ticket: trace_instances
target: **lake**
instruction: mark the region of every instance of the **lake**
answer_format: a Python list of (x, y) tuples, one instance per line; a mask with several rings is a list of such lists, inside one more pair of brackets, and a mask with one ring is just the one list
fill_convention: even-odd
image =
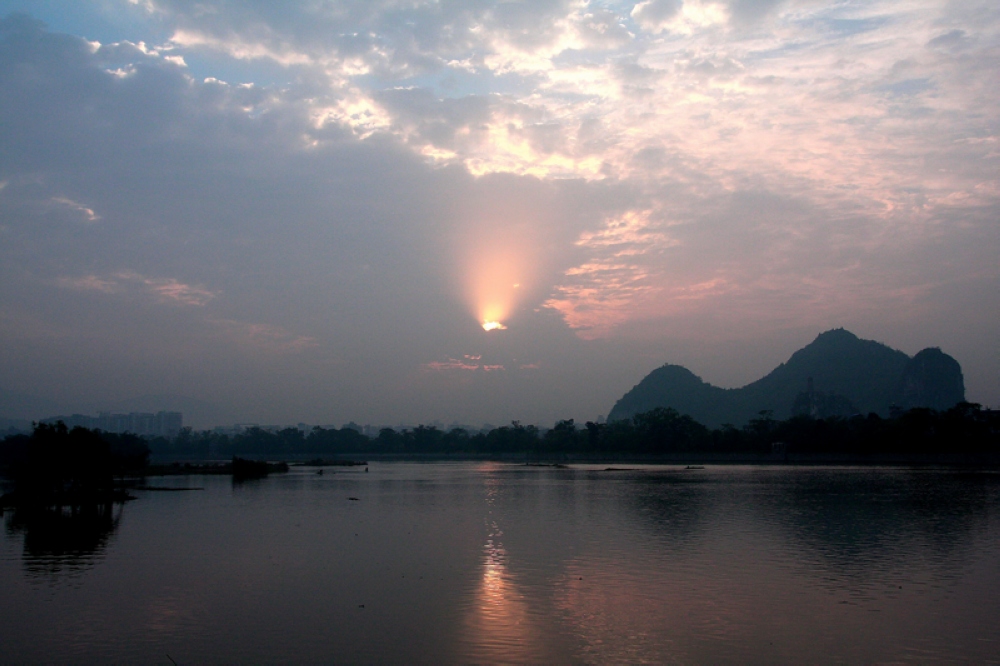
[(0, 556), (0, 662), (5, 663), (659, 663), (782, 663), (957, 662), (1000, 663), (1000, 473), (942, 469), (718, 466), (642, 466), (606, 472), (605, 466), (574, 465), (567, 469), (481, 462), (427, 463), (384, 462), (358, 468), (293, 467), (290, 473), (234, 484), (228, 476), (151, 477), (150, 485), (204, 488), (180, 492), (134, 491), (139, 498), (102, 515), (67, 517), (57, 523), (25, 524), (7, 512)]

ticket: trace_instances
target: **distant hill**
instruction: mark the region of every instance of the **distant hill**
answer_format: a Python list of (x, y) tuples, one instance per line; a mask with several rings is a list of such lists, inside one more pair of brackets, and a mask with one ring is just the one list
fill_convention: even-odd
[(141, 412), (178, 411), (183, 413), (185, 425), (203, 428), (236, 421), (234, 417), (226, 410), (214, 403), (176, 394), (145, 395), (117, 401), (79, 400), (75, 402), (62, 402), (25, 394), (0, 389), (0, 430), (10, 426), (20, 427), (22, 423), (56, 416), (76, 413), (92, 415), (102, 411), (109, 411), (118, 413)]
[(658, 407), (670, 407), (708, 426), (718, 427), (726, 423), (741, 426), (765, 410), (770, 410), (776, 419), (786, 419), (798, 412), (818, 416), (848, 416), (855, 413), (888, 415), (891, 406), (946, 409), (965, 399), (964, 381), (959, 363), (936, 347), (925, 349), (913, 357), (877, 342), (861, 339), (842, 328), (821, 333), (811, 344), (794, 353), (789, 360), (761, 379), (738, 389), (724, 389), (708, 384), (685, 368), (668, 364), (654, 370), (615, 404), (608, 417), (608, 421), (621, 420)]

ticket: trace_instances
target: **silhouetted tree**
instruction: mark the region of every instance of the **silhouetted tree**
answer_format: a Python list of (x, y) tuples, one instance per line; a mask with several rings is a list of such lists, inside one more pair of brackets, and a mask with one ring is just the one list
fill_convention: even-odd
[(13, 504), (69, 505), (107, 501), (122, 495), (115, 492), (115, 476), (142, 469), (148, 460), (149, 450), (141, 439), (133, 435), (112, 435), (79, 427), (69, 430), (62, 421), (52, 424), (35, 423), (33, 433), (25, 440), (18, 440), (14, 443), (17, 449), (7, 465), (7, 474), (14, 483), (13, 497), (6, 500)]

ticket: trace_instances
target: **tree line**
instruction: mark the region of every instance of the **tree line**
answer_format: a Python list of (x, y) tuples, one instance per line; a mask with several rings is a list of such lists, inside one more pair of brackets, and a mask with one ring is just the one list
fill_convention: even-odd
[(546, 430), (516, 422), (484, 432), (470, 432), (461, 428), (446, 430), (424, 425), (401, 429), (383, 428), (375, 438), (368, 437), (352, 428), (289, 428), (273, 431), (253, 427), (234, 435), (185, 428), (175, 438), (150, 438), (147, 443), (154, 454), (215, 458), (248, 455), (276, 459), (295, 454), (335, 455), (363, 454), (523, 455), (528, 458), (550, 459), (573, 454), (613, 455), (617, 454), (654, 455), (681, 453), (765, 454), (778, 452), (793, 454), (1000, 454), (1000, 411), (985, 409), (974, 403), (961, 403), (947, 410), (912, 409), (890, 419), (876, 415), (820, 418), (801, 415), (778, 421), (765, 411), (740, 428), (728, 424), (714, 430), (671, 408), (658, 408), (627, 419), (606, 423), (586, 422), (581, 428), (573, 419), (563, 420)]
[(0, 444), (0, 468), (28, 473), (43, 466), (50, 471), (88, 469), (97, 463), (118, 473), (141, 467), (149, 454), (221, 459), (243, 454), (274, 459), (301, 454), (329, 455), (364, 454), (522, 455), (539, 459), (575, 454), (613, 455), (626, 454), (651, 456), (676, 453), (809, 454), (1000, 454), (1000, 411), (985, 409), (974, 403), (961, 403), (945, 411), (914, 408), (893, 418), (867, 416), (816, 418), (801, 415), (778, 421), (765, 411), (740, 428), (728, 424), (714, 430), (671, 408), (658, 408), (627, 419), (606, 423), (586, 422), (581, 428), (573, 419), (561, 420), (548, 430), (516, 422), (484, 432), (472, 432), (459, 428), (446, 430), (424, 425), (401, 429), (384, 428), (372, 439), (352, 428), (287, 428), (276, 431), (252, 428), (233, 435), (185, 428), (174, 438), (143, 438), (130, 434), (118, 435), (57, 424), (36, 424), (33, 434), (8, 436)]

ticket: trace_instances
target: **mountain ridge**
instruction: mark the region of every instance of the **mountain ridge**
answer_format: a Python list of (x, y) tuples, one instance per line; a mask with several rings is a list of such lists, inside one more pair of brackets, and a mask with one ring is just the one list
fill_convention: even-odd
[(888, 415), (894, 405), (902, 408), (927, 407), (944, 410), (965, 399), (963, 378), (959, 363), (936, 347), (924, 349), (913, 357), (876, 341), (864, 340), (843, 328), (821, 332), (814, 341), (793, 353), (790, 358), (763, 377), (740, 388), (728, 389), (713, 386), (682, 366), (667, 364), (652, 371), (618, 401), (609, 413), (608, 421), (621, 420), (658, 407), (670, 407), (708, 426), (743, 425), (763, 411), (770, 411), (775, 418), (784, 419), (796, 413), (810, 413), (815, 416), (847, 416), (853, 413)]

